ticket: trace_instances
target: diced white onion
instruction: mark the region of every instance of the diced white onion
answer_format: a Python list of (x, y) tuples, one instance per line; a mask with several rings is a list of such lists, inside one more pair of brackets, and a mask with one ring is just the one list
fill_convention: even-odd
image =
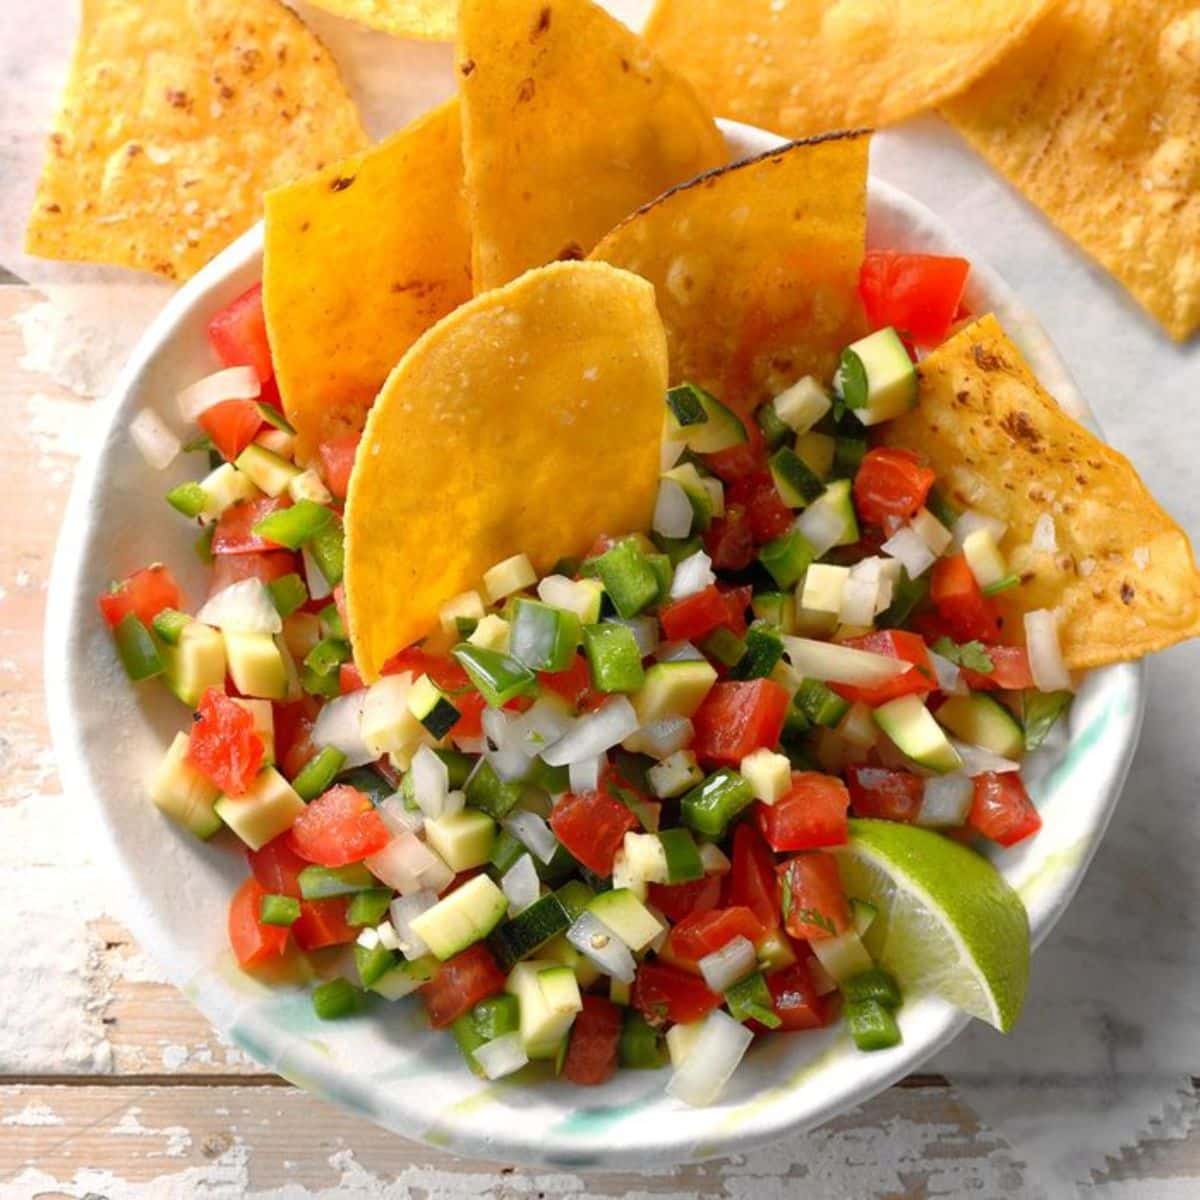
[(912, 669), (911, 663), (848, 646), (789, 636), (783, 636), (783, 643), (793, 666), (802, 676), (823, 681), (868, 686), (885, 682)]
[(567, 733), (543, 752), (542, 757), (548, 766), (561, 766), (591, 758), (604, 753), (621, 742), (638, 728), (639, 722), (632, 705), (624, 695), (608, 699), (600, 708), (577, 719)]
[(773, 404), (777, 416), (797, 433), (807, 432), (830, 410), (832, 403), (823, 386), (813, 376), (805, 376), (774, 397)]
[(528, 775), (533, 758), (517, 748), (510, 750), (486, 750), (484, 756), (497, 775), (503, 782), (514, 782), (522, 780)]
[(356, 939), (356, 944), (368, 950), (373, 949), (379, 945), (380, 941), (377, 931), (372, 927), (367, 927), (362, 930)]
[(708, 493), (712, 509), (712, 516), (717, 518), (725, 516), (725, 503), (724, 486), (721, 480), (715, 477), (705, 476), (700, 480)]
[(314, 724), (311, 736), (313, 744), (319, 749), (330, 746), (342, 752), (345, 757), (344, 768), (362, 766), (375, 760), (378, 756), (364, 741), (361, 730), (363, 708), (367, 694), (367, 689), (360, 689), (346, 695), (333, 698), (323, 705)]
[(922, 507), (910, 521), (910, 525), (913, 530), (935, 556), (941, 556), (953, 541), (953, 533), (926, 508)]
[(363, 860), (369, 871), (383, 882), (406, 896), (424, 890), (439, 893), (454, 879), (454, 873), (439, 856), (414, 834), (404, 833), (394, 838), (381, 850)]
[(1041, 609), (1025, 614), (1024, 625), (1031, 672), (1037, 689), (1044, 692), (1060, 690), (1074, 690), (1071, 678), (1063, 659), (1058, 632), (1057, 616), (1052, 610)]
[(1053, 517), (1047, 513), (1042, 513), (1038, 518), (1032, 531), (1031, 544), (1034, 551), (1055, 554), (1057, 550), (1057, 536), (1055, 523)]
[(486, 706), (483, 711), (481, 717), (481, 725), (484, 733), (496, 749), (503, 750), (509, 749), (514, 745), (516, 740), (515, 735), (510, 739), (510, 727), (515, 719), (512, 715), (503, 709)]
[(566, 938), (575, 948), (604, 973), (622, 982), (629, 983), (634, 979), (636, 967), (631, 951), (615, 933), (592, 913), (585, 910), (575, 920), (567, 931)]
[(449, 778), (447, 764), (427, 745), (421, 745), (413, 756), (410, 773), (414, 800), (428, 819), (436, 819), (444, 815), (446, 799), (449, 791)]
[(671, 469), (679, 460), (686, 448), (685, 443), (669, 439), (664, 439), (661, 445), (660, 462), (660, 471), (665, 472)]
[(811, 546), (815, 558), (820, 558), (837, 544), (845, 532), (843, 517), (830, 504), (817, 504), (805, 509), (796, 520), (795, 526)]
[(694, 727), (690, 717), (670, 716), (647, 724), (625, 739), (625, 748), (637, 753), (642, 753), (661, 760), (691, 745), (694, 738)]
[(266, 586), (258, 578), (246, 578), (229, 585), (209, 598), (196, 615), (198, 621), (229, 632), (279, 634), (283, 627), (282, 620)]
[(871, 626), (877, 610), (877, 604), (880, 588), (880, 581), (857, 576), (852, 572), (845, 582), (840, 599), (839, 618), (845, 624), (862, 627)]
[(701, 651), (690, 642), (686, 641), (673, 641), (660, 644), (654, 653), (655, 659), (660, 662), (677, 661), (702, 661), (705, 657)]
[(959, 516), (953, 525), (953, 542), (956, 549), (961, 550), (965, 540), (971, 533), (981, 530), (985, 530), (991, 533), (996, 543), (1000, 543), (1007, 529), (1006, 523), (975, 510), (969, 509)]
[(725, 874), (731, 870), (731, 861), (715, 843), (709, 842), (702, 842), (698, 849), (700, 860), (706, 875), (713, 874)]
[(911, 526), (904, 526), (882, 545), (882, 551), (900, 562), (911, 579), (915, 579), (922, 575), (936, 560), (934, 552)]
[(573, 726), (573, 720), (565, 701), (551, 693), (539, 698), (525, 713), (514, 720), (509, 726), (513, 741), (507, 748), (517, 749), (531, 757), (536, 755), (563, 736)]
[(155, 411), (151, 409), (141, 409), (129, 424), (130, 435), (140, 453), (149, 466), (156, 470), (163, 470), (172, 463), (181, 450), (180, 440), (174, 435)]
[(720, 1009), (715, 1009), (705, 1018), (704, 1025), (681, 1064), (677, 1067), (666, 1086), (666, 1093), (691, 1106), (703, 1106), (714, 1102), (728, 1082), (753, 1040), (752, 1031)]
[(261, 384), (256, 370), (249, 366), (235, 366), (218, 371), (203, 378), (178, 393), (177, 400), (181, 416), (187, 422), (192, 423), (206, 410), (220, 403), (231, 400), (257, 399), (261, 392)]
[(393, 926), (390, 921), (385, 920), (378, 925), (375, 930), (379, 943), (389, 950), (400, 951), (400, 943)]
[(962, 760), (961, 773), (967, 776), (972, 777), (987, 773), (1004, 773), (1020, 771), (1020, 763), (1003, 757), (987, 749), (951, 738), (950, 741)]
[(965, 823), (973, 801), (974, 785), (971, 777), (963, 773), (957, 772), (925, 778), (923, 797), (915, 822), (919, 825), (936, 828), (941, 827), (959, 827)]
[(966, 694), (969, 690), (962, 679), (961, 671), (958, 665), (933, 651), (929, 651), (929, 655), (937, 679), (938, 689), (947, 695), (959, 695)]
[(406, 832), (418, 834), (423, 830), (425, 817), (421, 810), (409, 810), (400, 794), (393, 794), (382, 801), (376, 809), (391, 834), (396, 835)]
[(728, 942), (718, 950), (705, 956), (699, 960), (698, 966), (709, 988), (717, 993), (723, 993), (755, 969), (757, 961), (754, 945), (748, 938), (739, 935)]
[(680, 561), (676, 567), (670, 590), (670, 599), (677, 600), (701, 591), (715, 582), (715, 576), (712, 570), (712, 560), (702, 549)]
[(509, 903), (509, 915), (514, 916), (528, 908), (539, 898), (540, 882), (531, 856), (527, 853), (521, 855), (516, 862), (501, 878), (500, 885)]
[(516, 810), (502, 821), (502, 826), (543, 863), (549, 863), (555, 854), (558, 844), (556, 837), (545, 820), (535, 813), (523, 810)]
[(690, 532), (694, 515), (691, 501), (681, 485), (676, 480), (664, 477), (660, 478), (652, 522), (652, 529), (663, 537), (672, 538), (686, 538)]
[(511, 1075), (525, 1066), (530, 1061), (523, 1041), (519, 1033), (515, 1031), (500, 1036), (476, 1048), (472, 1053), (488, 1080), (494, 1080)]
[(411, 921), (437, 904), (438, 896), (433, 890), (421, 889), (394, 899), (389, 906), (389, 914), (397, 942), (397, 949), (410, 961), (429, 953), (429, 948), (422, 938), (412, 929)]
[(618, 624), (628, 628), (632, 633), (642, 659), (651, 656), (659, 646), (659, 626), (657, 620), (651, 617), (636, 617), (631, 619), (607, 618), (605, 623)]
[(590, 758), (571, 763), (568, 772), (569, 786), (572, 793), (596, 791), (598, 787), (602, 760), (600, 756)]
[(333, 589), (306, 545), (301, 551), (307, 589), (311, 599), (316, 600), (324, 599), (332, 594)]

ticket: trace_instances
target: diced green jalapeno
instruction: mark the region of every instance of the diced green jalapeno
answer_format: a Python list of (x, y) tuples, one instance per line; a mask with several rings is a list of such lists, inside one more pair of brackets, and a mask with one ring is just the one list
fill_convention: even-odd
[(354, 894), (346, 913), (347, 924), (354, 926), (374, 926), (380, 923), (387, 913), (394, 894), (391, 889), (375, 887)]
[(281, 617), (286, 617), (297, 611), (308, 599), (308, 591), (303, 579), (296, 573), (292, 572), (268, 583), (267, 586), (275, 606)]
[(799, 530), (791, 529), (786, 533), (762, 546), (759, 552), (759, 560), (780, 588), (791, 588), (801, 579), (815, 557), (812, 546)]
[(702, 878), (705, 874), (703, 864), (693, 837), (689, 830), (680, 827), (660, 831), (657, 835), (662, 846), (667, 863), (668, 883), (672, 884), (692, 881)]
[(873, 999), (847, 1003), (845, 1014), (848, 1028), (857, 1047), (863, 1051), (872, 1051), (890, 1048), (902, 1042), (900, 1030), (891, 1011)]
[(530, 693), (536, 689), (537, 679), (534, 671), (511, 655), (466, 643), (461, 643), (453, 649), (453, 656), (466, 671), (473, 684), (491, 706), (500, 707), (518, 696)]
[(832, 727), (837, 725), (850, 707), (850, 703), (835, 693), (821, 681), (805, 678), (796, 694), (794, 702), (812, 724)]
[(645, 677), (640, 651), (633, 633), (628, 627), (613, 623), (586, 626), (583, 630), (583, 643), (593, 687), (602, 692), (634, 692), (643, 685)]
[(131, 611), (114, 628), (113, 633), (119, 657), (128, 677), (135, 682), (154, 677), (163, 673), (164, 665), (156, 645), (149, 631), (139, 618)]
[(782, 1022), (775, 1010), (773, 1000), (762, 972), (757, 970), (731, 986), (723, 995), (731, 1016), (738, 1021), (756, 1020), (768, 1029), (778, 1028)]
[(522, 784), (517, 781), (503, 781), (488, 761), (483, 760), (466, 785), (466, 803), (486, 813), (497, 821), (503, 820), (511, 811), (522, 796)]
[(168, 608), (162, 610), (153, 617), (152, 624), (154, 632), (164, 642), (170, 645), (177, 645), (184, 629), (193, 619), (189, 614), (173, 609)]
[(361, 862), (334, 868), (310, 864), (299, 872), (298, 880), (302, 898), (308, 900), (323, 899), (352, 894), (377, 887), (378, 882)]
[(345, 756), (343, 752), (334, 747), (330, 746), (322, 749), (314, 756), (307, 761), (292, 782), (293, 789), (306, 801), (314, 799), (328, 789), (345, 762)]
[(723, 837), (732, 821), (754, 800), (750, 784), (738, 773), (723, 767), (683, 796), (681, 803), (681, 816), (683, 823), (702, 835), (712, 838)]
[(208, 502), (208, 494), (200, 484), (194, 481), (190, 481), (181, 484), (170, 490), (166, 495), (167, 502), (180, 513), (189, 518), (196, 518), (203, 512)]
[(372, 947), (366, 947), (356, 944), (354, 948), (355, 961), (361, 983), (365, 987), (369, 987), (378, 981), (397, 961), (396, 952), (390, 950), (381, 943), (377, 943)]
[(261, 898), (259, 919), (264, 924), (276, 926), (291, 926), (299, 917), (301, 912), (299, 900), (293, 897), (277, 894), (266, 894)]
[(627, 538), (610, 547), (605, 553), (589, 561), (620, 617), (631, 618), (655, 601), (660, 593), (660, 578), (655, 569), (633, 539)]
[(333, 520), (327, 523), (308, 541), (306, 548), (321, 573), (329, 584), (335, 587), (342, 581), (344, 573), (344, 529), (341, 519), (335, 516)]

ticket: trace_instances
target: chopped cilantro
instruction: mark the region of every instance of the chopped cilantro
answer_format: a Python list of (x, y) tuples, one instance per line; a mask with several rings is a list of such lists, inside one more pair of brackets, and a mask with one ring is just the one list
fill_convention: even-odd
[(980, 673), (989, 674), (994, 671), (994, 664), (983, 643), (978, 641), (956, 644), (947, 637), (941, 637), (932, 646), (933, 651), (954, 664)]

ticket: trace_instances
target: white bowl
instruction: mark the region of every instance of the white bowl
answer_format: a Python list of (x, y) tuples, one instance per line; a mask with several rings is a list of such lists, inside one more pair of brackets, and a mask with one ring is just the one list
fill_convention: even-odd
[[(961, 1030), (967, 1019), (933, 996), (910, 999), (900, 1013), (903, 1044), (873, 1055), (856, 1052), (842, 1028), (764, 1039), (753, 1048), (718, 1105), (692, 1110), (663, 1095), (664, 1072), (623, 1071), (601, 1088), (584, 1089), (559, 1081), (530, 1085), (481, 1082), (466, 1070), (449, 1035), (428, 1030), (417, 1003), (382, 1004), (352, 1021), (321, 1023), (303, 990), (269, 990), (237, 971), (226, 943), (228, 897), (247, 871), (242, 855), (198, 842), (163, 818), (144, 796), (146, 775), (187, 715), (160, 688), (128, 685), (93, 599), (111, 580), (166, 554), (189, 596), (202, 596), (204, 571), (192, 553), (190, 530), (161, 499), (168, 487), (184, 480), (195, 465), (181, 461), (163, 474), (148, 469), (126, 433), (130, 417), (147, 405), (176, 425), (173, 398), (179, 388), (214, 368), (203, 330), (209, 316), (258, 278), (262, 231), (255, 227), (182, 288), (148, 330), (103, 408), (103, 438), (80, 467), (66, 515), (52, 576), (46, 643), (46, 668), (51, 726), (66, 789), (91, 800), (104, 855), (118, 874), (128, 903), (122, 917), (171, 978), (220, 1030), (267, 1068), (398, 1133), (464, 1154), (576, 1168), (647, 1167), (723, 1154), (817, 1125), (913, 1071)], [(1029, 909), (1035, 945), (1045, 937), (1074, 893), (1108, 823), (1135, 746), (1143, 709), (1143, 670), (1126, 664), (1089, 675), (1070, 714), (1068, 747), (1035, 755), (1027, 773), (1045, 825), (1028, 845), (993, 856)], [(1060, 404), (1086, 420), (1088, 414), (1062, 363), (1036, 321), (977, 252), (955, 244), (932, 213), (882, 180), (871, 179), (870, 238), (875, 245), (966, 255), (973, 264), (968, 300), (974, 311), (994, 310)], [(747, 126), (723, 125), (735, 158), (771, 148), (781, 139)]]

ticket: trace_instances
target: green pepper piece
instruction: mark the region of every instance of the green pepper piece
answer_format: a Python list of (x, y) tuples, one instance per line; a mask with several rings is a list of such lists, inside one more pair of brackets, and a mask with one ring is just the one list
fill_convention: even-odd
[(211, 565), (215, 559), (211, 548), (215, 533), (216, 525), (212, 523), (203, 528), (193, 545), (194, 552), (201, 562), (206, 565)]
[(656, 1069), (666, 1065), (668, 1058), (664, 1042), (660, 1034), (648, 1024), (642, 1014), (631, 1008), (625, 1014), (622, 1030), (618, 1042), (618, 1059), (622, 1067), (634, 1069)]
[(1025, 751), (1035, 750), (1042, 745), (1055, 723), (1065, 714), (1073, 698), (1072, 693), (1065, 691), (1045, 693), (1030, 689), (1021, 693), (1023, 733)]
[(699, 647), (707, 657), (716, 661), (727, 667), (732, 668), (742, 660), (747, 650), (747, 643), (726, 626), (720, 626), (704, 637), (699, 643)]
[(267, 586), (280, 617), (287, 617), (303, 606), (309, 598), (307, 588), (302, 578), (296, 573), (292, 572), (270, 582)]
[(326, 637), (316, 644), (303, 661), (305, 667), (310, 671), (321, 676), (326, 676), (336, 671), (341, 664), (351, 659), (351, 652), (348, 643), (338, 638)]
[(856, 475), (866, 452), (866, 440), (861, 438), (840, 436), (835, 441), (833, 472), (834, 478), (851, 478)]
[(293, 789), (306, 801), (314, 799), (329, 788), (345, 761), (345, 756), (343, 752), (331, 746), (322, 749), (306, 762), (292, 782)]
[(537, 677), (533, 670), (511, 655), (466, 643), (461, 643), (453, 648), (453, 656), (466, 671), (472, 683), (490, 705), (500, 707), (518, 696), (530, 693), (536, 689)]
[(167, 493), (165, 498), (170, 505), (183, 515), (189, 518), (196, 518), (204, 511), (209, 499), (208, 494), (198, 482), (190, 481), (178, 485)]
[(394, 895), (390, 888), (375, 887), (358, 892), (352, 898), (347, 910), (346, 917), (347, 924), (354, 926), (374, 926), (379, 924), (387, 913)]
[(571, 921), (575, 920), (586, 908), (595, 895), (594, 891), (585, 883), (581, 880), (572, 879), (561, 885), (555, 893)]
[(838, 724), (850, 707), (850, 703), (835, 693), (822, 682), (817, 680), (804, 679), (794, 698), (795, 704), (812, 724), (834, 727)]
[(518, 781), (503, 781), (488, 761), (483, 760), (466, 785), (466, 804), (484, 812), (495, 820), (500, 821), (509, 814), (521, 798), (523, 785)]
[(276, 926), (290, 926), (299, 918), (301, 910), (299, 900), (289, 896), (277, 894), (266, 894), (261, 898), (259, 919), (264, 924)]
[(645, 674), (640, 651), (632, 631), (626, 626), (610, 622), (585, 627), (582, 632), (584, 651), (588, 661), (592, 684), (598, 691), (627, 693), (637, 691), (645, 681)]
[(376, 982), (399, 961), (397, 954), (379, 942), (374, 946), (369, 948), (356, 944), (354, 948), (355, 963), (363, 987), (369, 987)]
[(336, 603), (330, 602), (317, 614), (325, 636), (344, 640), (348, 638), (341, 615)]
[(902, 1039), (900, 1031), (892, 1012), (873, 999), (847, 1003), (845, 1012), (848, 1028), (857, 1047), (866, 1052), (890, 1048), (900, 1043)]
[(881, 967), (876, 966), (855, 975), (842, 984), (842, 991), (847, 1001), (852, 1003), (866, 1001), (873, 1001), (890, 1009), (895, 1009), (900, 1005), (902, 998), (898, 984), (892, 975)]
[(661, 588), (660, 578), (655, 569), (633, 539), (628, 538), (616, 543), (603, 554), (588, 561), (603, 585), (619, 616), (627, 619), (635, 616), (658, 598)]
[(775, 1010), (773, 999), (761, 970), (756, 970), (732, 986), (723, 994), (731, 1016), (742, 1023), (753, 1018), (768, 1029), (776, 1029), (783, 1023)]
[(342, 582), (344, 571), (344, 528), (341, 519), (335, 516), (333, 520), (326, 523), (307, 543), (306, 548), (317, 567), (330, 586), (335, 587)]
[(355, 1013), (360, 1007), (365, 999), (362, 993), (344, 978), (336, 978), (315, 988), (312, 994), (312, 1000), (314, 1011), (319, 1018), (325, 1020), (338, 1019)]
[(668, 883), (672, 884), (692, 881), (703, 878), (705, 870), (697, 847), (690, 831), (681, 827), (658, 831), (658, 836), (666, 859), (668, 875)]
[(134, 613), (130, 612), (112, 629), (117, 651), (126, 673), (132, 681), (141, 681), (162, 674), (165, 668), (155, 642), (148, 629)]
[(335, 518), (332, 510), (311, 500), (300, 500), (288, 508), (278, 509), (259, 520), (251, 528), (255, 535), (292, 550), (297, 550), (310, 541)]
[(732, 821), (753, 801), (753, 793), (749, 783), (739, 774), (727, 768), (722, 768), (683, 796), (680, 806), (682, 822), (701, 835), (714, 839), (723, 837)]
[(780, 418), (772, 400), (768, 401), (759, 406), (754, 415), (768, 449), (774, 450), (782, 446), (793, 438), (794, 432), (790, 426)]
[(468, 1014), (477, 1033), (486, 1042), (516, 1031), (519, 1027), (519, 1004), (515, 995), (501, 994), (480, 1001)]
[(324, 899), (339, 896), (349, 895), (378, 887), (378, 881), (361, 862), (339, 867), (327, 867), (311, 864), (299, 871), (298, 880), (302, 898), (308, 900)]
[(906, 624), (913, 611), (927, 596), (930, 584), (928, 576), (922, 576), (914, 580), (909, 577), (906, 570), (901, 568), (900, 576), (894, 584), (892, 601), (888, 608), (876, 617), (877, 628), (898, 628)]
[(780, 588), (791, 588), (799, 581), (816, 557), (812, 546), (799, 530), (791, 529), (786, 533), (762, 546), (759, 551), (759, 561)]
[(173, 609), (168, 608), (162, 610), (153, 617), (152, 624), (154, 633), (164, 642), (170, 645), (177, 645), (184, 628), (194, 619), (189, 614)]
[(783, 656), (783, 644), (779, 629), (762, 621), (756, 621), (748, 629), (744, 639), (746, 652), (731, 669), (730, 678), (736, 680), (748, 680), (768, 677)]

